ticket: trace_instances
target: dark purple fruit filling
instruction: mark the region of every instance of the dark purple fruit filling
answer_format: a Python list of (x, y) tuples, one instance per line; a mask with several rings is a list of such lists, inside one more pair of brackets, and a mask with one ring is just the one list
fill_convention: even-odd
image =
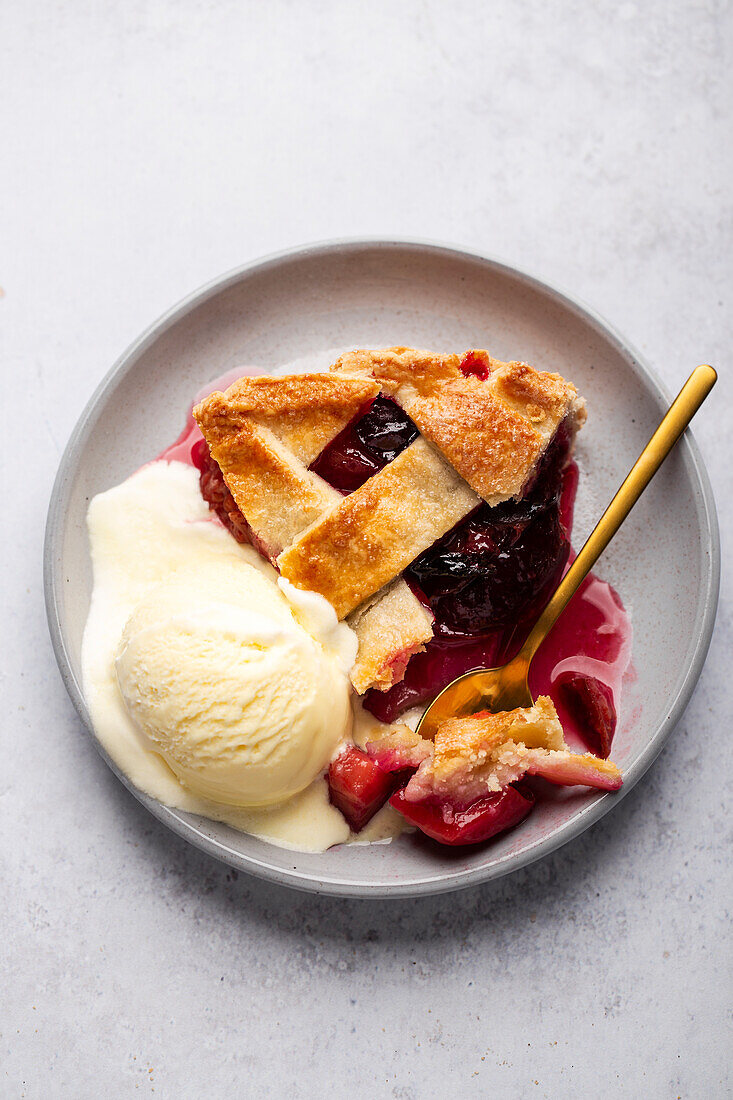
[(561, 521), (560, 504), (563, 481), (563, 470), (568, 458), (570, 442), (567, 430), (560, 430), (550, 445), (526, 495), (520, 501), (509, 501), (493, 507), (483, 503), (451, 531), (422, 554), (405, 571), (405, 578), (417, 592), (423, 595), (435, 618), (435, 636), (484, 634), (507, 626), (531, 613), (560, 577), (570, 551), (567, 533)]
[(529, 605), (564, 565), (568, 554), (568, 545), (555, 505), (526, 509), (520, 506), (493, 508), (482, 505), (455, 529), (419, 557), (405, 572), (406, 579), (419, 589), (435, 617), (434, 634), (481, 634), (506, 626), (525, 613)]
[(351, 493), (400, 454), (419, 434), (413, 422), (394, 401), (378, 395), (367, 411), (340, 433), (315, 460), (309, 468), (345, 495)]

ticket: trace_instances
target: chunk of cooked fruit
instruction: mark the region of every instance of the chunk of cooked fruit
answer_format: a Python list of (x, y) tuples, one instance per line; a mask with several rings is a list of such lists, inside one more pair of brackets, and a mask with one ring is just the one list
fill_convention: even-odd
[(331, 803), (342, 813), (353, 832), (359, 832), (386, 802), (400, 778), (383, 770), (366, 753), (354, 746), (348, 746), (331, 763), (328, 773), (329, 794)]
[(409, 823), (414, 825), (428, 836), (444, 845), (455, 846), (477, 844), (508, 830), (528, 815), (534, 804), (534, 795), (527, 787), (509, 786), (499, 792), (486, 795), (464, 808), (455, 808), (446, 802), (441, 803), (436, 800), (419, 802), (408, 801), (404, 790), (397, 791), (390, 799), (390, 804), (402, 814)]
[(596, 751), (599, 756), (605, 759), (609, 755), (617, 720), (611, 689), (594, 677), (575, 674), (562, 682), (561, 689), (563, 700), (580, 726), (588, 745)]

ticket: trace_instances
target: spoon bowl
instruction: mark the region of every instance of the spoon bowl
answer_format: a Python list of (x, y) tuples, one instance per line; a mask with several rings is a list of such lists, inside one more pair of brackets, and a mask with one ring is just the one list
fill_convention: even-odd
[(440, 692), (421, 717), (417, 730), (424, 739), (433, 739), (440, 725), (451, 718), (467, 716), (481, 710), (496, 712), (531, 707), (535, 704), (528, 685), (529, 663), (516, 658), (502, 667), (469, 671), (455, 679)]

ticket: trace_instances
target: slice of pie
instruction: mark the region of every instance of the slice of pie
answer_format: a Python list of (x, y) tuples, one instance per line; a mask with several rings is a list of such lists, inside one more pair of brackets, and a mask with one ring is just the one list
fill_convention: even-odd
[(193, 410), (205, 440), (196, 456), (204, 496), (238, 541), (250, 541), (294, 586), (322, 594), (357, 633), (360, 648), (352, 674), (353, 686), (376, 716), (391, 721), (402, 709), (433, 695), (458, 673), (494, 657), (497, 637), (533, 614), (559, 579), (570, 549), (562, 514), (563, 479), (577, 430), (585, 419), (585, 407), (574, 386), (556, 374), (538, 371), (522, 362), (498, 362), (480, 349), (458, 356), (397, 347), (346, 354), (326, 373), (241, 378), (224, 393), (213, 393)]

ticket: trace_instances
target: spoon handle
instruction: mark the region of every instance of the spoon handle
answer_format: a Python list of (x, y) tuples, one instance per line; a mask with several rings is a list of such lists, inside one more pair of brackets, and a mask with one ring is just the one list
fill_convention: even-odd
[(529, 635), (516, 660), (528, 664), (553, 625), (624, 521), (634, 505), (682, 434), (717, 380), (717, 374), (710, 365), (700, 365), (693, 371), (567, 572)]

